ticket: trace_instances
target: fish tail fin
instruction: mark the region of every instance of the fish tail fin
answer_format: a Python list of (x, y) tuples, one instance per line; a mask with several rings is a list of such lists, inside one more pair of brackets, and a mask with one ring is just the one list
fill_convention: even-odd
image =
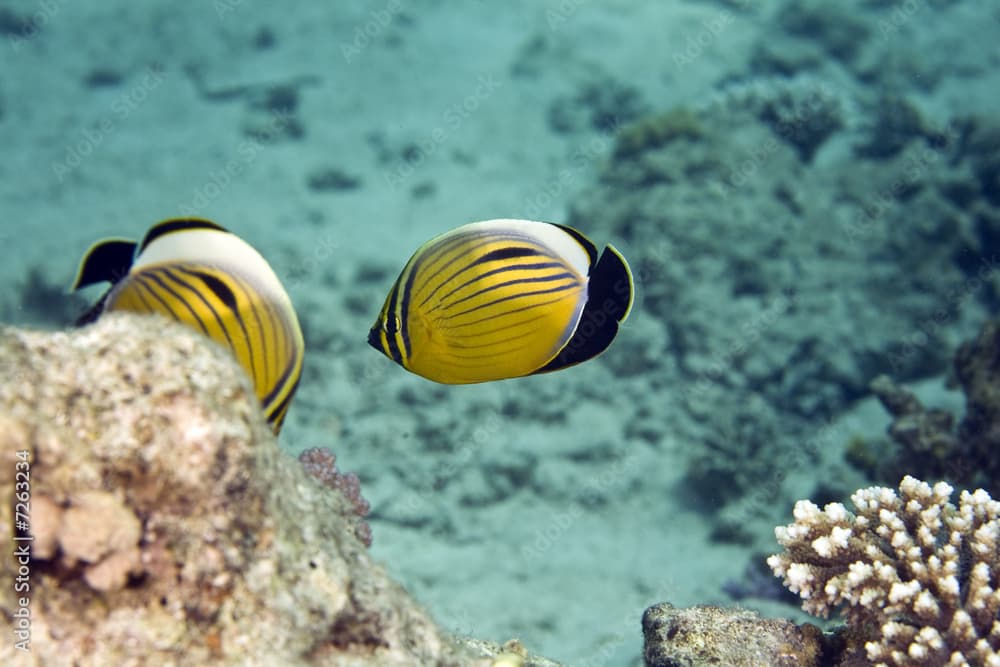
[(621, 253), (609, 243), (591, 270), (589, 277), (587, 300), (574, 333), (556, 357), (537, 372), (549, 372), (580, 363), (597, 356), (606, 350), (617, 334), (620, 325), (629, 315), (634, 299), (634, 282), (630, 268)]
[(634, 300), (634, 279), (628, 264), (621, 253), (613, 245), (608, 244), (590, 274), (588, 305), (596, 300), (602, 309), (614, 318), (617, 323), (624, 323), (631, 311)]

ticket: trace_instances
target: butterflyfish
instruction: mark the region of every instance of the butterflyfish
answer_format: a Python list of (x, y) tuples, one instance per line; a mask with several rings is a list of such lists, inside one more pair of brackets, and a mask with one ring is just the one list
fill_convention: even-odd
[(599, 255), (595, 244), (574, 228), (552, 223), (512, 219), (494, 219), (465, 225), (431, 239), (413, 254), (394, 283), (368, 336), (369, 344), (409, 371), (436, 382), (448, 384), (478, 383), (553, 371), (591, 359), (607, 349), (630, 312), (634, 298), (634, 281), (627, 261), (613, 245), (607, 245)]
[(169, 219), (152, 226), (140, 243), (116, 238), (97, 242), (83, 256), (72, 289), (104, 282), (112, 283), (108, 291), (77, 322), (78, 326), (93, 321), (105, 312), (122, 311), (161, 314), (190, 326), (230, 350), (251, 379), (265, 415), (275, 434), (279, 432), (300, 378), (304, 355), (304, 341), (297, 315), (282, 284), (266, 260), (246, 242), (215, 223), (200, 219)]

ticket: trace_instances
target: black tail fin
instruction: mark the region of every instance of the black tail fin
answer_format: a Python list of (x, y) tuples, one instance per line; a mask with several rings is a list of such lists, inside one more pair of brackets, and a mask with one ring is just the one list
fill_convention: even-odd
[(607, 245), (596, 264), (591, 268), (588, 285), (588, 297), (574, 334), (556, 357), (537, 372), (549, 372), (585, 361), (602, 353), (611, 343), (617, 334), (620, 323), (624, 322), (630, 312), (634, 299), (634, 281), (627, 262), (614, 246)]

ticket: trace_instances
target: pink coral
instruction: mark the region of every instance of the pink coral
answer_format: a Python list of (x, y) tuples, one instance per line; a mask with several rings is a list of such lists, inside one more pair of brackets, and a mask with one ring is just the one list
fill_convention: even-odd
[(353, 473), (346, 473), (336, 470), (336, 455), (327, 448), (315, 447), (302, 451), (298, 458), (306, 472), (325, 486), (338, 491), (351, 503), (354, 512), (360, 520), (355, 527), (355, 533), (359, 540), (367, 546), (371, 546), (372, 540), (371, 529), (367, 522), (362, 519), (368, 515), (370, 508), (370, 503), (361, 496), (360, 481), (357, 475)]

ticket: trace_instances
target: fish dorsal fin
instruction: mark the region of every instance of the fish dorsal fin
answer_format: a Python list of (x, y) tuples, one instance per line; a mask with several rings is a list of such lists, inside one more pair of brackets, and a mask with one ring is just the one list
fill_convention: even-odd
[(149, 230), (138, 247), (138, 252), (141, 253), (148, 248), (151, 243), (157, 239), (172, 233), (183, 231), (198, 230), (212, 230), (224, 232), (229, 232), (225, 228), (211, 221), (197, 218), (183, 218), (181, 219), (169, 219), (158, 223)]
[(598, 254), (597, 249), (593, 242), (583, 234), (574, 228), (565, 225), (554, 223), (547, 223), (562, 230), (584, 249), (589, 258), (589, 265), (594, 266), (598, 260)]
[(96, 243), (85, 253), (71, 287), (72, 292), (93, 284), (104, 282), (114, 284), (121, 280), (127, 274), (134, 260), (137, 244), (133, 241), (125, 239), (107, 239)]

